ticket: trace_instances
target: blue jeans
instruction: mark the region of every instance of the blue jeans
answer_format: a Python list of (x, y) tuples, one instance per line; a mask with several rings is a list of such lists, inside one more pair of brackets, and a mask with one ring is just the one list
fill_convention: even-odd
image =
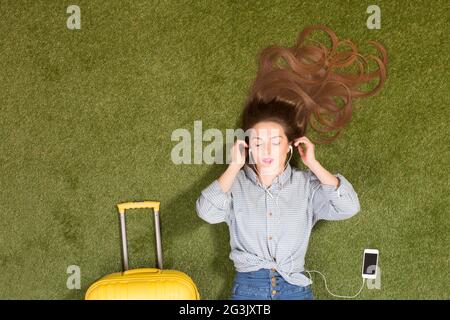
[(285, 281), (279, 273), (274, 269), (258, 269), (260, 270), (249, 272), (237, 272), (233, 284), (230, 300), (312, 300), (314, 299), (310, 285), (306, 286), (300, 286), (291, 284)]

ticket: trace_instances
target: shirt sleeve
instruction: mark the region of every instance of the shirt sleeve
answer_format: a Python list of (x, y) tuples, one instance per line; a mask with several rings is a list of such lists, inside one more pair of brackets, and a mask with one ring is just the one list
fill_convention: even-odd
[(312, 201), (312, 207), (314, 222), (318, 220), (342, 220), (350, 218), (360, 211), (360, 205), (357, 193), (355, 191), (352, 185), (344, 176), (339, 173), (333, 175), (338, 178), (339, 182), (338, 186), (322, 184), (315, 174), (308, 170), (310, 181), (310, 185), (313, 196)]
[(224, 222), (227, 220), (232, 209), (232, 198), (231, 191), (225, 192), (222, 189), (217, 178), (208, 186), (202, 191), (199, 197), (196, 202), (196, 210), (199, 217), (209, 223), (214, 224)]

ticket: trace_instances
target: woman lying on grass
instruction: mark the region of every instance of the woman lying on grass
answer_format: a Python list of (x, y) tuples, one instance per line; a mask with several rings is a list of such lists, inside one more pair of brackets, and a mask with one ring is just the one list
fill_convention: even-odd
[[(336, 131), (332, 137), (323, 137), (316, 143), (329, 143), (336, 139), (352, 118), (352, 99), (369, 96), (379, 91), (385, 81), (387, 58), (385, 49), (378, 43), (370, 41), (382, 54), (382, 60), (374, 56), (368, 56), (378, 64), (379, 71), (365, 74), (366, 59), (358, 53), (354, 44), (347, 40), (339, 41), (333, 31), (322, 25), (309, 27), (300, 32), (295, 47), (288, 48), (272, 45), (260, 51), (259, 69), (248, 96), (242, 115), (242, 127), (246, 134), (246, 140), (237, 140), (231, 149), (231, 162), (223, 174), (202, 191), (196, 203), (198, 216), (209, 223), (225, 222), (229, 225), (231, 250), (230, 257), (234, 262), (236, 273), (230, 299), (313, 299), (310, 280), (304, 273), (305, 256), (312, 228), (318, 220), (346, 220), (361, 211), (357, 194), (348, 180), (341, 173), (332, 174), (322, 166), (315, 156), (315, 144), (305, 135), (308, 126), (320, 134)], [(320, 44), (305, 44), (305, 37), (315, 29), (323, 30), (331, 37), (332, 49)], [(307, 170), (300, 170), (291, 166), (289, 161), (296, 149)], [(378, 85), (369, 92), (358, 91), (357, 87), (379, 77)], [(357, 62), (360, 74), (338, 73), (336, 69), (350, 66)], [(350, 46), (350, 50), (337, 52), (337, 46), (342, 43)], [(344, 102), (342, 107), (335, 101), (340, 97)], [(281, 57), (284, 65), (276, 64)]]

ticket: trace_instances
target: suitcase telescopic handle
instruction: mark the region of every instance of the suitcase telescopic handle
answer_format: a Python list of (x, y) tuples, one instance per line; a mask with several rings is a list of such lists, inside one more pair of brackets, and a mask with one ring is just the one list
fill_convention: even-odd
[(156, 211), (159, 211), (160, 207), (160, 202), (158, 201), (144, 201), (140, 202), (131, 202), (121, 203), (117, 205), (118, 209), (121, 214), (124, 214), (126, 209), (133, 209), (148, 208), (152, 208)]
[(117, 206), (119, 211), (121, 227), (122, 246), (123, 260), (123, 270), (126, 271), (128, 270), (128, 256), (127, 243), (126, 230), (125, 211), (128, 209), (136, 209), (149, 208), (154, 209), (155, 224), (156, 242), (157, 252), (158, 268), (163, 270), (162, 247), (161, 242), (160, 219), (160, 201), (143, 201), (141, 202), (129, 202), (117, 204)]

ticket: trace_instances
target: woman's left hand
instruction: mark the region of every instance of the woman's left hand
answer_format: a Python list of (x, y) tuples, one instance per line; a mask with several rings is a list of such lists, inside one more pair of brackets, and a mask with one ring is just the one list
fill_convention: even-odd
[[(305, 136), (304, 136), (294, 140), (294, 146), (298, 148), (297, 149), (304, 164), (308, 167), (313, 163), (316, 161), (314, 152), (315, 148), (314, 144)], [(306, 150), (302, 150), (301, 142), (305, 145)]]

